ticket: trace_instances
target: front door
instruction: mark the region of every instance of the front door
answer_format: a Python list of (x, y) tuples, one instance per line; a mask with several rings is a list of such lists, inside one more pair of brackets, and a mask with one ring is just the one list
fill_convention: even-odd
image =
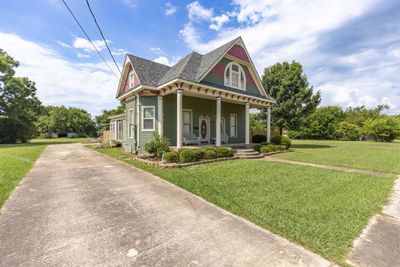
[(208, 116), (200, 116), (199, 121), (199, 133), (201, 142), (205, 142), (210, 143), (210, 120)]

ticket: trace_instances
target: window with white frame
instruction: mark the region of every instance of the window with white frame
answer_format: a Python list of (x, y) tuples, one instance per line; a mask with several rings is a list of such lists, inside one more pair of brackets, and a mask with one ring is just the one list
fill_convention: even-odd
[(230, 137), (237, 137), (237, 114), (230, 114)]
[(192, 133), (192, 128), (193, 124), (192, 117), (192, 110), (183, 110), (183, 134)]
[(246, 80), (245, 73), (243, 69), (238, 63), (232, 62), (227, 65), (225, 69), (224, 80), (224, 85), (243, 90), (245, 90), (246, 86)]
[(154, 131), (155, 129), (155, 107), (153, 106), (143, 106), (142, 109), (142, 130), (145, 131)]
[(134, 138), (134, 110), (132, 109), (130, 109), (128, 114), (129, 116), (129, 118), (128, 135), (129, 138)]

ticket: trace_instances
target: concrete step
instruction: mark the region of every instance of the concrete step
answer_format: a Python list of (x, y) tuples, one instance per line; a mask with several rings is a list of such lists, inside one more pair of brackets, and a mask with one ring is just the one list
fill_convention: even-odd
[(260, 154), (256, 155), (240, 155), (242, 156), (234, 155), (237, 157), (241, 159), (256, 159), (263, 158), (264, 156), (263, 154)]
[(255, 159), (262, 158), (263, 156), (263, 154), (261, 154), (253, 149), (239, 149), (235, 151), (234, 155), (239, 158), (244, 159)]
[(245, 155), (243, 156), (248, 155), (257, 155), (260, 153), (256, 151), (251, 151), (253, 152), (236, 152), (235, 155)]
[(237, 149), (236, 148), (235, 153), (246, 152), (253, 152), (256, 150), (252, 149)]

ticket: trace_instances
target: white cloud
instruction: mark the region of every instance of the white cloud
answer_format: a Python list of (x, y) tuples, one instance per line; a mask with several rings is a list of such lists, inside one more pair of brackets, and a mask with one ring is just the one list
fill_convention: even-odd
[(157, 54), (164, 55), (165, 53), (161, 48), (157, 47), (150, 47), (150, 49), (151, 51), (156, 53)]
[(57, 43), (62, 46), (66, 48), (71, 48), (71, 46), (59, 40), (58, 39)]
[(165, 56), (160, 56), (156, 58), (152, 61), (159, 63), (169, 66), (171, 66), (177, 63), (181, 58), (182, 57), (173, 57), (170, 59), (169, 59)]
[(86, 54), (83, 54), (79, 52), (77, 54), (78, 59), (79, 58), (90, 58), (90, 55)]
[(188, 15), (189, 19), (192, 21), (210, 20), (212, 18), (213, 14), (213, 9), (208, 9), (202, 6), (201, 5), (198, 1), (196, 1), (187, 5)]
[(176, 13), (177, 9), (178, 8), (174, 6), (170, 3), (167, 3), (166, 6), (165, 14), (166, 16), (170, 16)]
[(217, 16), (212, 18), (212, 24), (208, 27), (211, 29), (218, 31), (222, 28), (223, 25), (229, 21), (229, 16), (225, 14), (221, 14), (223, 15)]
[(121, 0), (124, 4), (128, 5), (130, 8), (134, 8), (137, 7), (137, 1), (135, 0)]
[[(78, 37), (76, 37), (73, 43), (73, 47), (76, 48), (82, 49), (87, 52), (91, 52), (95, 51), (95, 50), (92, 44), (86, 39)], [(103, 40), (92, 40), (93, 43), (99, 51), (100, 51), (106, 48), (105, 44)], [(108, 40), (107, 41), (108, 44), (112, 42)]]
[[(4, 33), (0, 33), (1, 46), (13, 57), (21, 63), (17, 71), (17, 75), (27, 77), (36, 83), (37, 94), (41, 101), (46, 105), (57, 105), (76, 106), (86, 109), (94, 115), (98, 114), (103, 109), (108, 109), (116, 106), (115, 94), (118, 82), (115, 76), (111, 74), (103, 62), (83, 63), (80, 64), (69, 61), (61, 56), (54, 50), (44, 45), (32, 42), (13, 34)], [(112, 67), (112, 61), (108, 64)]]
[(113, 49), (112, 51), (112, 55), (117, 56), (119, 56), (124, 55), (128, 53), (125, 49)]

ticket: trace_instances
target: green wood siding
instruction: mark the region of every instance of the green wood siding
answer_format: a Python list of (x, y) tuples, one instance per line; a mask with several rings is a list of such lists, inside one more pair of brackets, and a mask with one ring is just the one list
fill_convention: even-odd
[[(202, 81), (214, 84), (218, 86), (224, 86), (224, 76), (223, 71), (224, 73), (225, 68), (232, 60), (226, 59), (228, 58), (223, 58), (210, 73), (207, 74)], [(253, 81), (246, 80), (246, 91), (242, 93), (247, 93), (251, 95), (260, 96), (261, 96), (261, 94), (256, 85)], [(244, 71), (246, 76), (247, 77), (252, 76), (251, 75), (247, 67), (247, 66), (240, 64)], [(223, 87), (227, 90), (230, 90), (228, 86)], [(232, 91), (236, 91), (237, 93), (238, 89), (233, 88)]]
[[(141, 153), (145, 153), (145, 152), (144, 148), (146, 143), (150, 141), (154, 132), (158, 130), (158, 121), (157, 114), (158, 116), (157, 97), (155, 96), (139, 96), (139, 121), (137, 125), (138, 126), (140, 131), (139, 136), (139, 143), (138, 152)], [(142, 126), (142, 107), (144, 106), (153, 106), (155, 107), (154, 111), (155, 119), (155, 127), (154, 131), (143, 131)]]
[[(193, 133), (197, 136), (199, 136), (199, 117), (203, 115), (208, 115), (210, 118), (210, 134), (211, 138), (215, 138), (216, 132), (216, 100), (211, 100), (192, 97), (187, 96), (183, 96), (183, 109), (191, 109), (193, 118)], [(229, 135), (229, 117), (230, 113), (237, 114), (237, 138), (229, 138), (229, 143), (244, 143), (245, 139), (245, 106), (242, 105), (224, 102), (222, 99), (221, 110), (221, 114), (225, 121), (225, 132)], [(164, 135), (170, 139), (172, 145), (176, 145), (176, 101), (177, 97), (175, 93), (164, 97)]]

